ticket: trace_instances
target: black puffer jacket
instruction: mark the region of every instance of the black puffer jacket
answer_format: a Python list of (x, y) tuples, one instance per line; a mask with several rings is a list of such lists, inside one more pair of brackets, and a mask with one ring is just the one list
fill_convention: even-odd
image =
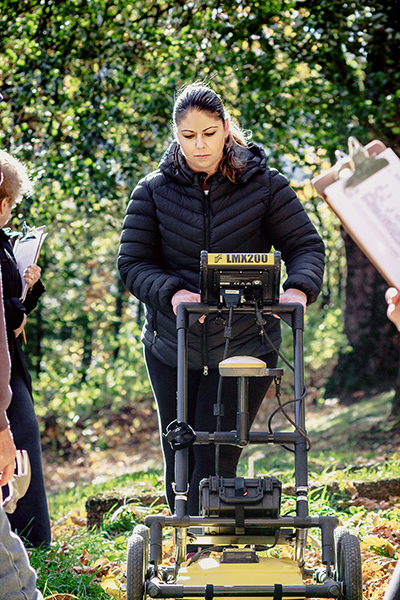
[[(324, 247), (322, 241), (287, 181), (277, 170), (267, 168), (265, 152), (256, 145), (239, 149), (240, 157), (247, 162), (235, 184), (218, 172), (208, 179), (209, 187), (208, 194), (204, 189), (205, 173), (195, 173), (190, 169), (175, 142), (166, 152), (157, 170), (141, 180), (132, 193), (123, 226), (118, 262), (121, 277), (130, 292), (146, 305), (146, 322), (143, 333), (143, 342), (159, 360), (172, 366), (176, 366), (176, 325), (171, 303), (172, 296), (181, 289), (199, 292), (200, 251), (205, 250), (213, 253), (250, 252), (267, 253), (273, 247), (281, 252), (289, 275), (283, 289), (296, 288), (306, 293), (309, 303), (314, 302), (320, 290), (324, 265)], [(223, 334), (224, 327), (209, 316), (203, 325), (196, 323), (189, 331), (189, 368), (216, 367), (222, 358), (225, 341)], [(260, 356), (267, 351), (254, 318), (247, 315), (235, 318), (233, 325), (233, 339), (230, 344), (230, 355), (242, 354)], [(266, 325), (272, 342), (280, 343), (279, 321), (271, 316)]]

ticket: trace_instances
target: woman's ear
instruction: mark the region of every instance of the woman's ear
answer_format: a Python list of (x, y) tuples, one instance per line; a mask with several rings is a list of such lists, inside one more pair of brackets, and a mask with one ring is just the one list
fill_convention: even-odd
[(8, 198), (3, 198), (0, 202), (0, 214), (1, 216), (5, 215), (9, 207), (9, 202)]
[(229, 134), (230, 129), (229, 118), (226, 118), (224, 123), (225, 135), (225, 140), (226, 140)]

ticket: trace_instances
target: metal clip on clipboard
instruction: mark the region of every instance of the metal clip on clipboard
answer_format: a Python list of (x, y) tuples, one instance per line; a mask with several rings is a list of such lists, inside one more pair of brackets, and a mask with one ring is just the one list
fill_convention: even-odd
[(349, 153), (351, 164), (353, 167), (353, 174), (345, 183), (345, 189), (347, 190), (356, 186), (360, 183), (379, 171), (390, 163), (384, 158), (373, 158), (354, 136), (348, 138)]
[(349, 191), (363, 181), (389, 164), (385, 158), (374, 158), (387, 148), (380, 140), (375, 140), (364, 146), (353, 136), (348, 137), (348, 144), (349, 154), (336, 150), (335, 155), (337, 162), (329, 170), (313, 179), (312, 182), (317, 192), (326, 199), (325, 188), (341, 178), (348, 178), (345, 183), (345, 190)]
[(35, 239), (36, 237), (34, 231), (31, 230), (25, 221), (24, 221), (22, 225), (22, 229), (21, 234), (19, 239), (19, 243), (22, 243), (27, 241), (31, 239)]

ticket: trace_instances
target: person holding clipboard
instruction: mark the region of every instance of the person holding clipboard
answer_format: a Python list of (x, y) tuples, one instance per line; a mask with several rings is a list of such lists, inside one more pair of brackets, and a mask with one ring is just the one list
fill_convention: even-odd
[[(37, 305), (38, 300), (45, 290), (40, 278), (41, 268), (35, 264), (30, 265), (20, 274), (9, 235), (3, 228), (9, 219), (13, 209), (31, 189), (31, 184), (25, 167), (16, 159), (0, 149), (0, 257), (1, 261), (5, 319), (6, 323), (8, 343), (11, 361), (11, 380), (12, 400), (7, 410), (7, 414), (16, 447), (27, 450), (31, 465), (31, 483), (24, 497), (20, 500), (14, 513), (8, 515), (11, 527), (30, 547), (49, 546), (51, 539), (50, 523), (42, 469), (40, 432), (33, 404), (31, 381), (22, 348), (23, 329), (29, 314)], [(23, 280), (27, 287), (25, 298), (22, 301), (24, 290)]]
[[(391, 149), (387, 149), (381, 141), (375, 139), (364, 147), (352, 136), (348, 139), (349, 155), (338, 152), (337, 163), (327, 171), (313, 179), (315, 189), (334, 211), (355, 242), (390, 285), (385, 294), (387, 305), (387, 316), (395, 325), (400, 333), (400, 270), (398, 266), (398, 257), (400, 253), (400, 214), (399, 191), (400, 159)], [(399, 559), (382, 600), (400, 600), (400, 560)]]

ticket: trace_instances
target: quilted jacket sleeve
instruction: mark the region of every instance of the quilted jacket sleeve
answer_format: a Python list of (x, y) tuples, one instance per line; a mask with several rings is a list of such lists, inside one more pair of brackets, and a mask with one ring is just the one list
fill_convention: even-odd
[(156, 211), (148, 181), (142, 180), (132, 193), (124, 220), (118, 259), (118, 266), (121, 277), (127, 288), (135, 297), (156, 310), (172, 311), (171, 298), (178, 290), (187, 288), (187, 282), (181, 278), (170, 273), (163, 267), (162, 262), (160, 238)]
[(10, 359), (8, 350), (4, 316), (3, 303), (1, 264), (0, 267), (0, 371), (1, 375), (0, 382), (0, 432), (7, 428), (8, 422), (5, 412), (9, 405), (11, 398), (11, 392), (9, 384), (10, 372)]
[(315, 301), (321, 289), (324, 267), (324, 245), (322, 240), (309, 218), (293, 189), (289, 185), (285, 177), (275, 170), (271, 170), (269, 208), (267, 214), (267, 226), (271, 233), (271, 241), (275, 249), (280, 251), (286, 266), (288, 276), (283, 286), (284, 290), (291, 288), (299, 289), (307, 295), (308, 304)]

